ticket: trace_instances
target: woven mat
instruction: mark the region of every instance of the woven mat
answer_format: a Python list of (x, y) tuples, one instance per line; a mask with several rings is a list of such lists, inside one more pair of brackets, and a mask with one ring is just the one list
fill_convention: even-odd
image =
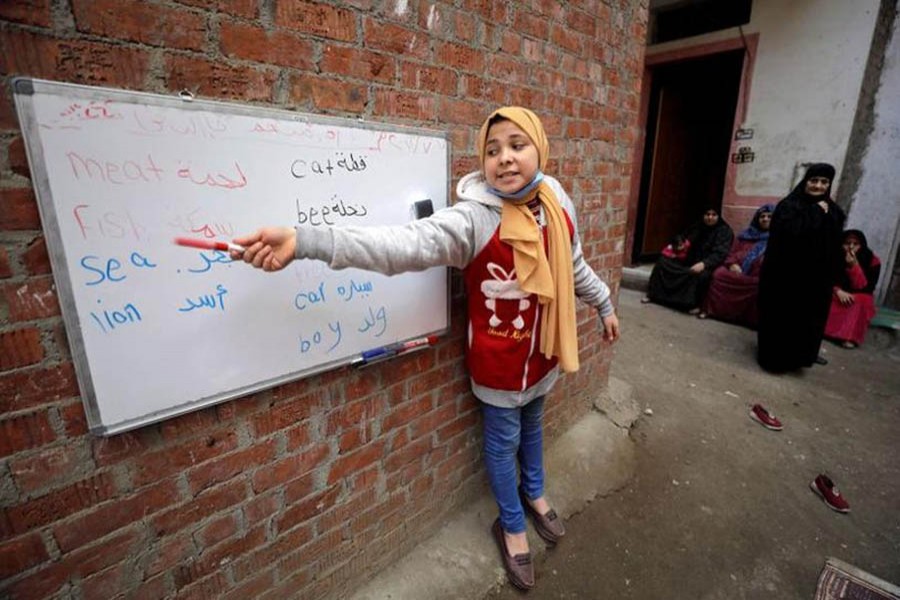
[(900, 588), (835, 558), (829, 558), (820, 575), (814, 600), (900, 600)]

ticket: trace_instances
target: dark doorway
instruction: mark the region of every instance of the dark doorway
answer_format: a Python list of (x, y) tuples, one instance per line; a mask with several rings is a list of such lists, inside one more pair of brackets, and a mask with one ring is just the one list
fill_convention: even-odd
[(674, 235), (700, 219), (704, 210), (711, 206), (721, 210), (727, 164), (744, 56), (744, 50), (736, 50), (670, 64), (653, 67), (638, 209), (632, 257), (635, 263), (654, 259)]

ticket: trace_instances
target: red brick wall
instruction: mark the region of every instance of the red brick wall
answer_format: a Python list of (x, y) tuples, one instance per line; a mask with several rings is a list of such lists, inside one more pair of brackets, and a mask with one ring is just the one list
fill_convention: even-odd
[[(449, 513), (486, 489), (480, 461), (480, 420), (463, 368), (464, 313), (459, 293), (454, 295), (453, 333), (438, 348), (361, 371), (340, 369), (109, 438), (88, 435), (9, 85), (17, 75), (170, 94), (188, 87), (201, 97), (424, 126), (451, 131), (453, 180), (477, 166), (472, 143), (481, 120), (498, 104), (525, 104), (541, 114), (552, 140), (553, 160), (548, 171), (559, 176), (580, 209), (581, 234), (588, 260), (618, 289), (646, 22), (645, 0), (567, 2), (466, 0), (445, 3), (357, 0), (334, 3), (244, 0), (6, 0), (0, 3), (0, 173), (0, 595), (18, 599), (69, 595), (86, 598), (218, 597), (223, 598), (337, 597), (407, 551)], [(601, 344), (596, 317), (580, 309), (582, 371), (566, 377), (551, 399), (546, 428), (552, 439), (585, 413), (606, 384), (610, 354)]]

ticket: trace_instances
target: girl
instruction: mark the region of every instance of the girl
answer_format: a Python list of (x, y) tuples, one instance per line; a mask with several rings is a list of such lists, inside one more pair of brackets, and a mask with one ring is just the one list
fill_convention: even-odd
[(873, 295), (880, 273), (881, 265), (880, 260), (868, 247), (865, 235), (860, 230), (845, 230), (843, 239), (844, 263), (840, 269), (837, 283), (834, 287), (829, 315), (826, 325), (825, 336), (839, 342), (842, 347), (849, 349), (855, 348), (863, 342), (870, 322), (876, 313)]
[[(531, 111), (518, 107), (505, 107), (493, 112), (480, 128), (477, 150), (483, 168), (460, 179), (456, 192), (460, 202), (423, 219), (399, 227), (265, 228), (234, 241), (244, 247), (243, 260), (267, 271), (280, 270), (295, 258), (320, 259), (335, 269), (355, 267), (391, 274), (447, 264), (462, 269), (468, 293), (468, 333), (467, 362), (473, 393), (482, 402), (485, 463), (500, 515), (492, 528), (509, 580), (519, 588), (528, 589), (534, 586), (534, 572), (526, 536), (525, 511), (533, 519), (537, 533), (552, 545), (564, 534), (564, 525), (545, 499), (542, 454), (542, 417), (544, 398), (556, 382), (560, 370), (570, 372), (579, 369), (574, 296), (598, 309), (608, 343), (619, 337), (619, 326), (608, 288), (585, 261), (576, 229), (574, 206), (557, 180), (542, 173), (548, 159), (549, 143), (539, 118)], [(521, 485), (517, 482), (517, 458)]]
[(772, 217), (769, 239), (760, 273), (759, 294), (758, 362), (762, 368), (775, 373), (794, 370), (823, 361), (817, 357), (828, 315), (835, 267), (839, 259), (841, 233), (845, 217), (843, 212), (830, 198), (831, 185), (835, 175), (834, 167), (823, 162), (810, 166), (802, 179), (786, 198), (778, 203)]

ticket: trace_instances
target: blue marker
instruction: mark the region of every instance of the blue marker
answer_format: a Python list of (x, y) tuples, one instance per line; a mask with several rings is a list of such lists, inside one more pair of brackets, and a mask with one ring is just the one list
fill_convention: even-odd
[(398, 351), (399, 347), (398, 343), (364, 351), (361, 353), (361, 357), (364, 362), (368, 362), (380, 358), (386, 358), (395, 355)]

